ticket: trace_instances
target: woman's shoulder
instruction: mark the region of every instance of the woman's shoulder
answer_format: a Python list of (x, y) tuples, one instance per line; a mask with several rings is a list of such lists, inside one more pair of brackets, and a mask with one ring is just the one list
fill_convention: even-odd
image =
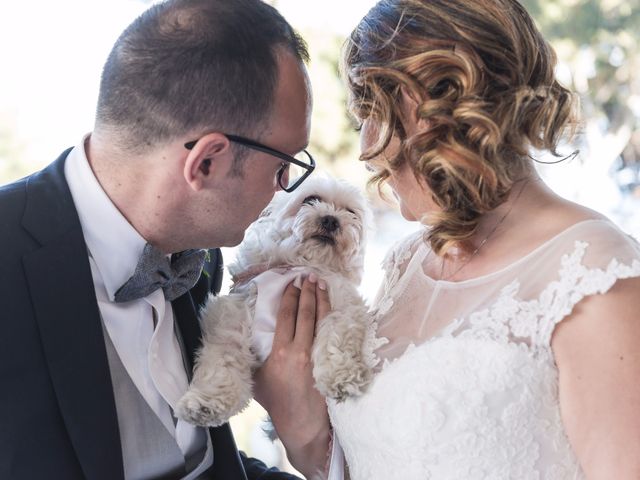
[(545, 272), (549, 272), (553, 281), (546, 286), (544, 298), (557, 298), (563, 301), (562, 315), (558, 315), (557, 321), (564, 317), (571, 308), (582, 299), (597, 293), (604, 294), (619, 281), (640, 276), (640, 245), (637, 240), (617, 226), (614, 222), (605, 216), (580, 206), (564, 210), (558, 210), (555, 217), (558, 221), (554, 235), (535, 250), (531, 256), (530, 269), (524, 264), (519, 272), (530, 272), (535, 269), (538, 278), (545, 278)]
[(544, 256), (550, 262), (552, 256), (573, 252), (577, 248), (586, 245), (592, 259), (607, 261), (611, 259), (612, 255), (622, 254), (628, 258), (638, 256), (638, 242), (622, 230), (611, 220), (604, 215), (587, 207), (563, 198), (544, 188), (538, 189), (539, 197), (534, 199), (535, 207), (524, 209), (522, 216), (514, 220), (514, 226), (509, 237), (502, 246), (506, 257), (537, 260)]
[(610, 219), (603, 215), (580, 205), (571, 204), (567, 207), (559, 209), (556, 213), (555, 224), (550, 224), (548, 234), (549, 240), (542, 244), (548, 250), (562, 252), (569, 254), (577, 250), (584, 251), (584, 260), (586, 264), (595, 267), (603, 267), (615, 258), (622, 262), (629, 262), (640, 259), (640, 244), (633, 236), (625, 232)]

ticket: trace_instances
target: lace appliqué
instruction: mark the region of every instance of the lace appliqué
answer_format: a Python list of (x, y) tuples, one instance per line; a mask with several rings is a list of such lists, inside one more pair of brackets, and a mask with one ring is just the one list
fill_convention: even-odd
[[(385, 275), (381, 293), (378, 300), (370, 312), (371, 316), (371, 322), (367, 331), (367, 336), (365, 340), (363, 353), (367, 364), (373, 369), (381, 362), (375, 351), (390, 342), (387, 337), (378, 337), (377, 332), (380, 318), (390, 310), (394, 303), (392, 293), (409, 261), (414, 253), (412, 247), (415, 243), (419, 235), (413, 234), (402, 240), (392, 248), (386, 256), (382, 263), (382, 267), (385, 272)], [(422, 232), (417, 232), (421, 234), (418, 238), (422, 238)]]
[[(611, 260), (605, 270), (597, 268), (589, 269), (581, 263), (589, 243), (576, 240), (574, 252), (562, 256), (559, 274), (559, 280), (551, 282), (536, 299), (525, 301), (518, 298), (520, 283), (517, 279), (502, 289), (498, 298), (491, 307), (471, 314), (469, 320), (471, 327), (461, 332), (459, 336), (491, 340), (503, 343), (518, 341), (526, 343), (531, 347), (549, 348), (552, 334), (555, 327), (560, 321), (571, 313), (575, 305), (587, 296), (606, 293), (617, 280), (640, 276), (640, 260), (633, 260), (630, 266), (622, 264), (615, 258)], [(464, 322), (457, 320), (447, 329), (450, 336)]]
[(511, 345), (500, 345), (473, 339), (438, 338), (432, 342), (408, 348), (405, 354), (392, 362), (379, 374), (366, 395), (339, 403), (329, 402), (329, 411), (355, 480), (385, 480), (389, 478), (400, 478), (410, 480), (480, 480), (493, 479), (556, 480), (573, 478), (578, 468), (563, 430), (558, 405), (557, 377), (552, 364), (545, 360), (535, 360), (526, 352)]
[(390, 251), (382, 262), (382, 267), (385, 272), (382, 294), (372, 313), (377, 317), (384, 315), (389, 312), (394, 302), (391, 293), (397, 284), (408, 263), (415, 251), (414, 247), (417, 240), (423, 238), (423, 232), (419, 231), (402, 240), (394, 247)]
[(373, 369), (377, 367), (381, 360), (375, 352), (378, 349), (390, 341), (385, 337), (378, 337), (377, 332), (378, 326), (377, 317), (372, 315), (371, 320), (364, 343), (363, 355), (366, 365)]

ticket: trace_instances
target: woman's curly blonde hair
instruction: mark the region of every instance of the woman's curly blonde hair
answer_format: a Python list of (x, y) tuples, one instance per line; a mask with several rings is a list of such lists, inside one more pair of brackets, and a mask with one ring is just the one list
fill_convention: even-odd
[[(529, 148), (551, 151), (555, 156), (560, 138), (576, 125), (576, 104), (574, 95), (555, 80), (556, 56), (522, 5), (515, 0), (382, 0), (370, 10), (353, 32), (345, 45), (342, 69), (350, 92), (349, 107), (358, 120), (372, 119), (377, 127), (377, 141), (361, 155), (361, 160), (369, 160), (382, 154), (394, 135), (401, 141), (400, 153), (387, 161), (387, 169), (373, 179), (379, 183), (387, 178), (390, 170), (398, 170), (408, 163), (415, 175), (425, 181), (441, 211), (429, 215), (427, 239), (436, 253), (442, 256), (453, 245), (469, 249), (468, 241), (476, 231), (481, 216), (505, 201), (514, 184), (531, 170)], [(417, 102), (416, 117), (428, 126), (409, 136), (403, 127), (403, 94)]]

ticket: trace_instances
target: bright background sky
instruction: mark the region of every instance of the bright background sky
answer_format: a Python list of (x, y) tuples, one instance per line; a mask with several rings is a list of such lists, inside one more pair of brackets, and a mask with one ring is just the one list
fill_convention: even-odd
[[(26, 2), (3, 0), (0, 4), (0, 58), (2, 62), (0, 77), (0, 115), (13, 125), (17, 142), (25, 148), (25, 157), (34, 165), (33, 170), (51, 162), (62, 150), (77, 143), (83, 134), (92, 129), (101, 69), (111, 47), (122, 30), (150, 4), (134, 0), (67, 0)], [(373, 0), (279, 0), (277, 7), (296, 29), (312, 24), (314, 28), (332, 30), (346, 35), (373, 4)]]

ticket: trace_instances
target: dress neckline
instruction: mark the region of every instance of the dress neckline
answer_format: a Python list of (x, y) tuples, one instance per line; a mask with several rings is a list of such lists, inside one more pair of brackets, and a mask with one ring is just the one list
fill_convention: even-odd
[(543, 242), (528, 253), (505, 266), (495, 271), (465, 280), (456, 281), (435, 279), (425, 273), (422, 264), (423, 260), (432, 252), (425, 242), (421, 242), (416, 253), (422, 250), (424, 254), (421, 259), (417, 268), (422, 276), (430, 282), (439, 287), (447, 287), (451, 288), (472, 286), (493, 278), (509, 271), (518, 266), (564, 236), (577, 228), (589, 223), (603, 223), (607, 225), (613, 225), (609, 220), (596, 218), (583, 220), (573, 224)]

